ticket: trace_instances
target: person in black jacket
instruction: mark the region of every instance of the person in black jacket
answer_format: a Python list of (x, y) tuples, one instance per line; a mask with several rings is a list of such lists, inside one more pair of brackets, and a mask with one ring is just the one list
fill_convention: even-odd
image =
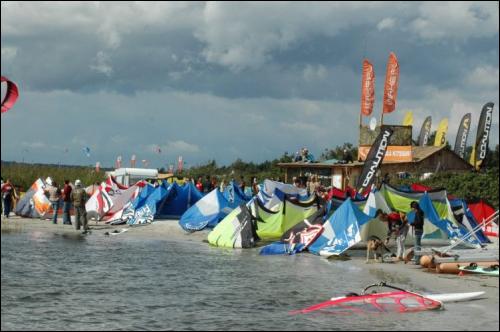
[[(414, 229), (415, 245), (414, 249), (415, 251), (416, 252), (421, 250), (421, 240), (423, 235), (424, 219), (424, 213), (421, 209), (418, 203), (419, 202), (413, 201), (410, 205), (411, 209), (415, 212), (415, 216), (412, 225)], [(419, 264), (420, 260), (420, 256), (416, 254), (415, 255), (415, 264)]]

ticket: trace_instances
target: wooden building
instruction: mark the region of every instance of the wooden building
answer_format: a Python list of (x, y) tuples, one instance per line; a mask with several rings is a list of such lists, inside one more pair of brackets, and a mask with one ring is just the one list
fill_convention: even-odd
[[(440, 171), (461, 171), (463, 172), (473, 170), (471, 165), (445, 146), (440, 147), (430, 146), (412, 146), (412, 162), (389, 162), (383, 161), (378, 176), (383, 177), (387, 175), (393, 177), (406, 173), (413, 175), (421, 175), (427, 173), (434, 173)], [(294, 177), (317, 175), (324, 186), (334, 186), (344, 190), (346, 186), (355, 187), (365, 162), (354, 161), (354, 162), (345, 164), (337, 163), (309, 163), (299, 162), (278, 164), (285, 172), (285, 182), (291, 183)]]

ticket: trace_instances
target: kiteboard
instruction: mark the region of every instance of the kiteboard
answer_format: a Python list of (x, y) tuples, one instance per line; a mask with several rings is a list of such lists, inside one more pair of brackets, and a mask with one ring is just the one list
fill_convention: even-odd
[(423, 296), (443, 303), (456, 302), (467, 301), (479, 298), (480, 297), (486, 293), (481, 291), (482, 292), (474, 292), (458, 293), (454, 293), (432, 294), (424, 294)]
[(463, 266), (459, 267), (459, 270), (462, 271), (470, 273), (474, 273), (484, 275), (494, 276), (498, 277), (499, 275), (499, 266), (497, 265), (493, 265), (489, 267), (479, 266), (473, 263), (468, 266)]
[[(423, 297), (429, 298), (435, 301), (439, 301), (443, 303), (457, 302), (473, 300), (478, 298), (485, 294), (486, 293), (482, 291), (480, 292), (476, 292), (454, 293), (431, 294), (422, 294)], [(330, 300), (334, 300), (342, 298), (343, 297), (339, 297), (335, 298), (335, 297)]]

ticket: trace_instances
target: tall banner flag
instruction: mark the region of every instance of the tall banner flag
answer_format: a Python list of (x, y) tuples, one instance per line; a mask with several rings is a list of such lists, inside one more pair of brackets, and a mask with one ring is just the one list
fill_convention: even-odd
[(413, 115), (412, 111), (407, 111), (403, 120), (403, 126), (412, 126), (413, 124)]
[(100, 162), (98, 162), (100, 161), (96, 162), (96, 166), (95, 167), (96, 173), (99, 173), (100, 171)]
[(117, 167), (115, 168), (121, 168), (122, 156), (118, 156), (116, 160), (115, 166)]
[(380, 167), (381, 164), (385, 156), (393, 131), (389, 126), (381, 126), (380, 132), (368, 153), (366, 160), (357, 184), (358, 192), (363, 193), (370, 188), (375, 178), (376, 173)]
[(454, 148), (454, 152), (458, 155), (463, 159), (465, 155), (465, 152), (467, 144), (467, 140), (470, 129), (471, 117), (471, 113), (468, 113), (463, 116), (457, 134)]
[(494, 103), (490, 102), (483, 106), (479, 121), (476, 137), (476, 143), (475, 141), (472, 157), (472, 165), (477, 169), (481, 168), (482, 163), (486, 156), (488, 148), (489, 138), (489, 133), (491, 128)]
[(178, 165), (177, 169), (179, 173), (181, 173), (183, 168), (183, 157), (181, 156), (179, 156), (178, 161)]
[(386, 71), (386, 78), (384, 86), (383, 105), (383, 109), (382, 118), (383, 120), (383, 114), (392, 112), (395, 110), (399, 80), (399, 74), (400, 70), (398, 62), (395, 54), (391, 51), (388, 61)]
[(446, 136), (448, 128), (448, 120), (449, 119), (446, 118), (442, 119), (438, 127), (435, 138), (434, 145), (434, 146), (438, 147), (442, 146), (446, 144)]
[(370, 116), (373, 110), (374, 102), (374, 91), (375, 77), (373, 67), (371, 63), (366, 59), (363, 61), (362, 76), (362, 82), (361, 105), (361, 114), (365, 116)]
[(136, 162), (136, 156), (134, 153), (131, 157), (131, 159), (130, 164), (132, 168), (135, 168)]
[(421, 146), (425, 146), (427, 145), (431, 130), (432, 120), (431, 116), (429, 116), (424, 120), (419, 136), (418, 145)]

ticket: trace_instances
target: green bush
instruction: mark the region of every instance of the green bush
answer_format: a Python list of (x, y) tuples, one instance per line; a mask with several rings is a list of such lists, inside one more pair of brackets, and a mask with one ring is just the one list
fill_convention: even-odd
[(22, 191), (27, 191), (32, 184), (39, 178), (45, 179), (50, 176), (54, 180), (60, 185), (63, 185), (65, 180), (67, 179), (74, 183), (76, 179), (80, 179), (85, 187), (96, 182), (102, 182), (105, 178), (105, 173), (103, 169), (98, 173), (96, 173), (94, 168), (89, 167), (71, 166), (44, 165), (42, 164), (29, 164), (10, 162), (1, 162), (1, 175), (4, 180), (10, 179), (12, 183)]
[(453, 172), (441, 172), (434, 175), (430, 178), (425, 180), (420, 180), (417, 178), (391, 180), (391, 184), (396, 186), (403, 185), (409, 185), (416, 182), (434, 188), (445, 188), (449, 194), (461, 198), (468, 200), (483, 199), (489, 202), (495, 209), (499, 209), (499, 197), (498, 193), (499, 183), (499, 167), (493, 167), (480, 172), (455, 173)]

